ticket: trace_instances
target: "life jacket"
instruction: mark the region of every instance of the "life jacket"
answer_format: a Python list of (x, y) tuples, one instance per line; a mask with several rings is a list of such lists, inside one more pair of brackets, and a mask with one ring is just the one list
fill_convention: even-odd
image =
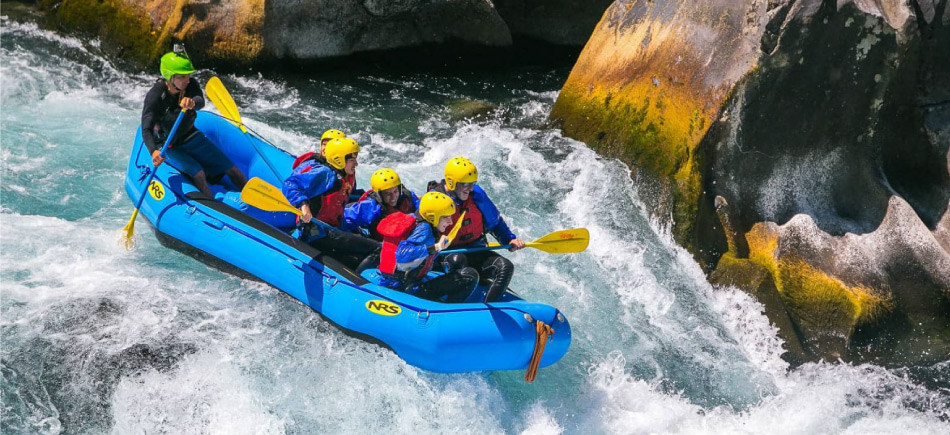
[[(467, 212), (455, 239), (450, 243), (450, 247), (469, 244), (479, 239), (484, 233), (484, 219), (481, 211), (474, 202), (474, 195), (470, 194), (468, 198), (460, 205), (456, 207), (455, 214), (452, 215), (452, 224), (448, 226), (442, 235), (447, 235), (454, 227), (462, 212)], [(446, 193), (444, 183), (440, 183), (434, 184), (430, 181), (428, 190)]]
[(372, 189), (365, 191), (357, 202), (360, 202), (368, 198), (372, 198), (375, 202), (381, 206), (384, 217), (392, 213), (397, 211), (408, 214), (415, 212), (414, 205), (412, 201), (410, 193), (406, 187), (400, 184), (399, 200), (398, 200), (395, 208), (390, 207), (383, 202), (380, 194)]
[(474, 202), (473, 195), (470, 195), (456, 210), (452, 217), (452, 225), (448, 226), (444, 235), (447, 235), (452, 229), (463, 211), (467, 213), (455, 238), (449, 246), (456, 246), (465, 245), (473, 242), (484, 235), (484, 219), (480, 210)]
[[(361, 196), (357, 202), (361, 202), (369, 198), (373, 199), (376, 203), (380, 205), (382, 211), (380, 216), (380, 220), (393, 213), (398, 212), (407, 214), (411, 214), (415, 212), (415, 206), (412, 200), (409, 190), (404, 186), (400, 185), (399, 198), (395, 208), (385, 205), (380, 195), (372, 189), (365, 191)], [(383, 236), (378, 231), (375, 224), (369, 227), (370, 237), (376, 240), (383, 241)]]
[[(383, 237), (379, 268), (382, 273), (390, 275), (397, 275), (397, 268), (396, 251), (400, 242), (407, 239), (418, 224), (426, 222), (414, 215), (398, 212), (394, 212), (382, 219), (377, 226), (377, 230)], [(435, 259), (435, 255), (428, 255), (421, 267), (405, 272), (405, 279), (421, 279), (431, 270)]]
[[(345, 205), (349, 197), (349, 194), (355, 184), (355, 176), (351, 175), (340, 176), (338, 171), (334, 170), (338, 179), (339, 188), (337, 190), (325, 192), (325, 193), (309, 200), (309, 204), (314, 218), (333, 226), (339, 226)], [(292, 167), (294, 169), (303, 164), (310, 162), (309, 166), (302, 169), (300, 173), (304, 173), (312, 169), (317, 162), (318, 155), (311, 151), (298, 156), (295, 160)]]

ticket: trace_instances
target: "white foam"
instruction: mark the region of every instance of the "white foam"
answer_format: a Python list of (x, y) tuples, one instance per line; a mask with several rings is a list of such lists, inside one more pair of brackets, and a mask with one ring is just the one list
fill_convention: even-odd
[[(3, 204), (0, 208), (0, 309), (5, 352), (44, 352), (70, 369), (67, 379), (34, 378), (20, 365), (4, 365), (23, 372), (16, 389), (29, 408), (21, 418), (35, 431), (60, 432), (67, 418), (36, 385), (65, 384), (60, 400), (87, 405), (96, 399), (109, 406), (112, 432), (241, 433), (607, 433), (948, 433), (947, 393), (929, 391), (881, 367), (812, 363), (793, 370), (779, 357), (783, 345), (754, 298), (735, 289), (713, 289), (689, 254), (674, 243), (669, 229), (647, 219), (628, 168), (552, 131), (523, 127), (543, 124), (557, 91), (518, 91), (489, 122), (451, 124), (436, 114), (393, 127), (378, 110), (397, 89), (395, 104), (426, 108), (409, 97), (420, 91), (457, 98), (454, 80), (362, 78), (336, 88), (333, 103), (308, 101), (309, 95), (284, 82), (257, 77), (230, 77), (246, 123), (273, 143), (295, 153), (310, 150), (325, 124), (360, 126), (351, 133), (365, 145), (359, 175), (362, 184), (376, 167), (391, 166), (418, 192), (428, 180), (439, 179), (445, 159), (463, 154), (478, 163), (484, 186), (518, 234), (529, 240), (560, 228), (587, 227), (592, 241), (586, 254), (558, 256), (527, 250), (506, 255), (517, 264), (512, 286), (526, 299), (555, 305), (570, 318), (574, 335), (571, 351), (561, 362), (541, 371), (535, 384), (524, 385), (520, 373), (431, 374), (409, 366), (390, 351), (343, 335), (301, 304), (265, 285), (231, 277), (159, 245), (142, 219), (136, 226), (137, 249), (129, 253), (117, 245), (118, 233), (132, 209), (120, 186), (129, 145), (149, 77), (115, 74), (92, 59), (87, 66), (18, 47), (13, 62), (3, 64)], [(3, 19), (4, 38), (37, 38), (96, 59), (80, 42)], [(145, 347), (158, 363), (135, 359), (134, 346)], [(316, 107), (359, 100), (367, 101), (365, 107)], [(110, 379), (94, 368), (113, 362)], [(90, 159), (74, 165), (62, 163), (91, 153)], [(116, 81), (102, 81), (101, 71), (117, 75)], [(38, 201), (49, 201), (51, 208), (34, 207)]]
[(565, 429), (557, 422), (556, 418), (551, 411), (546, 408), (539, 402), (533, 405), (528, 409), (523, 418), (525, 428), (520, 431), (521, 435), (555, 435), (564, 433)]
[(261, 397), (247, 385), (245, 376), (232, 364), (213, 355), (200, 355), (185, 360), (173, 373), (163, 374), (152, 370), (140, 375), (120, 380), (112, 399), (114, 425), (112, 429), (113, 433), (146, 433), (156, 428), (175, 433), (270, 434), (286, 433), (283, 419), (271, 412), (263, 403), (266, 399)]

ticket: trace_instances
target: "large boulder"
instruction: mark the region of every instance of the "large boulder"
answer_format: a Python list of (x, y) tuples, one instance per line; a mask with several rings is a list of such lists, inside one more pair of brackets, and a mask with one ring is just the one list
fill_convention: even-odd
[(659, 219), (672, 219), (674, 237), (697, 257), (715, 283), (740, 286), (758, 295), (789, 344), (789, 360), (839, 359), (897, 364), (938, 362), (950, 349), (950, 136), (950, 14), (946, 1), (707, 1), (617, 1), (608, 9), (561, 92), (551, 115), (568, 135), (579, 138), (605, 154), (628, 161), (646, 194), (640, 196)]
[(766, 12), (761, 2), (720, 0), (698, 3), (687, 1), (650, 1), (618, 0), (607, 10), (571, 72), (554, 105), (551, 118), (561, 125), (565, 134), (585, 142), (603, 154), (630, 162), (636, 176), (657, 192), (640, 197), (655, 200), (649, 204), (658, 216), (672, 216), (677, 241), (694, 250), (692, 236), (701, 188), (702, 156), (696, 152), (700, 141), (716, 117), (735, 83), (754, 66), (758, 55), (758, 39), (764, 31)]

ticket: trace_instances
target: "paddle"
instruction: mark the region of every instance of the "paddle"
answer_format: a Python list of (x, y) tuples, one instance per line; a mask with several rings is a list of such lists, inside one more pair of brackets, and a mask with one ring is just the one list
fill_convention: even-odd
[[(205, 91), (211, 101), (222, 113), (226, 118), (241, 129), (246, 136), (248, 131), (244, 125), (236, 105), (233, 99), (218, 77), (214, 75), (206, 84)], [(284, 179), (279, 174), (272, 163), (251, 138), (247, 137), (248, 141), (275, 175), (278, 180)]]
[[(300, 217), (303, 213), (299, 209), (290, 204), (279, 188), (276, 187), (257, 177), (254, 177), (247, 182), (241, 193), (241, 200), (247, 204), (265, 211), (280, 212), (288, 212), (293, 213)], [(312, 217), (311, 221), (327, 228), (335, 228), (326, 223)]]
[[(247, 204), (265, 211), (280, 212), (290, 212), (299, 216), (303, 213), (291, 204), (278, 188), (257, 177), (254, 177), (248, 181), (241, 193), (241, 200)], [(466, 212), (463, 212), (456, 224), (447, 236), (449, 243), (455, 238), (460, 228)], [(325, 226), (330, 227), (329, 225), (314, 218), (311, 220)]]
[[(158, 168), (156, 167), (147, 178), (144, 185), (146, 189), (143, 189), (142, 194), (137, 202), (132, 215), (129, 221), (123, 229), (125, 233), (123, 237), (126, 248), (131, 249), (134, 244), (132, 239), (134, 231), (134, 224), (142, 204), (147, 195), (147, 191), (152, 180), (156, 174)], [(183, 108), (176, 119), (160, 152), (160, 156), (164, 158), (167, 150), (174, 137), (187, 109)]]
[[(579, 228), (556, 231), (548, 234), (531, 242), (525, 243), (526, 247), (537, 249), (547, 253), (556, 254), (576, 253), (584, 251), (587, 247), (589, 243), (589, 231), (585, 228)], [(484, 247), (466, 248), (441, 251), (439, 254), (466, 253), (485, 251), (491, 250), (510, 249), (513, 245), (509, 244), (503, 245), (492, 244)]]
[(258, 177), (254, 177), (247, 182), (241, 193), (241, 200), (246, 203), (262, 210), (276, 212), (289, 212), (300, 216), (304, 213), (289, 203), (281, 190)]
[(457, 221), (455, 225), (446, 237), (450, 245), (454, 239), (455, 239), (462, 225), (461, 225), (464, 220), (467, 211), (463, 211)]

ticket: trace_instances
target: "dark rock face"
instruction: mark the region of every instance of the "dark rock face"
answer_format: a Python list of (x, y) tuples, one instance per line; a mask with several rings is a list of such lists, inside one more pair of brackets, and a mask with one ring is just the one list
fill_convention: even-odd
[(508, 26), (513, 36), (522, 36), (562, 45), (582, 46), (586, 43), (601, 17), (614, 0), (493, 0), (495, 7)]
[(367, 0), (273, 0), (266, 3), (263, 35), (268, 53), (279, 58), (312, 59), (345, 55), (361, 51), (378, 50), (455, 40), (475, 44), (494, 46), (511, 45), (511, 36), (506, 25), (490, 3), (482, 0), (440, 1), (411, 0), (393, 1)]
[(712, 283), (739, 286), (757, 295), (789, 344), (787, 358), (793, 362), (823, 358), (896, 364), (925, 364), (943, 359), (950, 350), (950, 28), (948, 1), (794, 1), (690, 2), (672, 1), (616, 1), (596, 30), (557, 101), (551, 117), (562, 123), (565, 132), (630, 163), (636, 173), (662, 194), (648, 205), (659, 217), (673, 215), (674, 235), (708, 269)]
[(514, 34), (549, 43), (578, 46), (583, 45), (610, 2), (606, 0), (504, 0), (500, 9), (490, 0), (198, 0), (186, 2), (167, 0), (39, 0), (48, 25), (67, 32), (77, 32), (99, 36), (105, 49), (142, 65), (149, 65), (169, 48), (173, 40), (185, 41), (192, 57), (201, 62), (228, 66), (254, 64), (283, 59), (310, 61), (351, 55), (356, 53), (409, 48), (429, 44), (457, 43), (475, 47), (511, 47)]

